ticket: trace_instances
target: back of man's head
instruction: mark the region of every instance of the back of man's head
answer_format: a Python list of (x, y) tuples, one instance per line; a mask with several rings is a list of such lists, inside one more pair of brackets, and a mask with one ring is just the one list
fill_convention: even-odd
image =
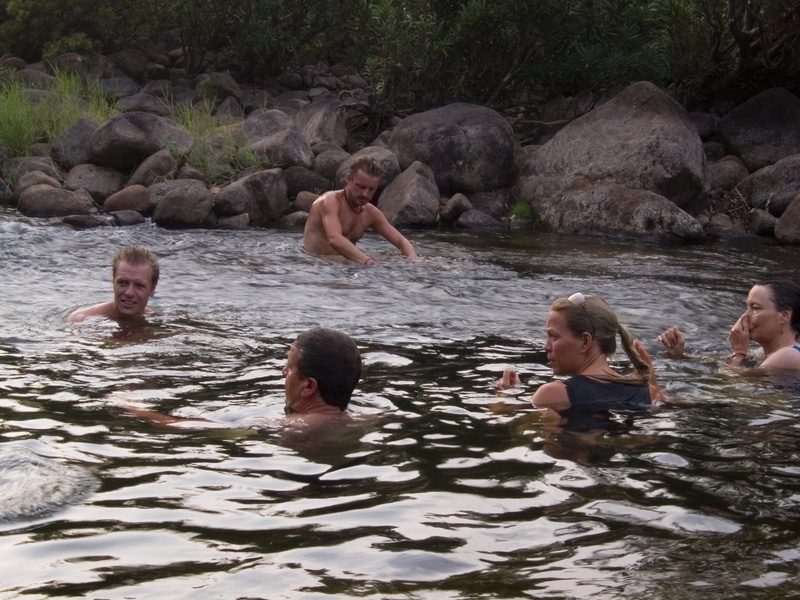
[(360, 353), (355, 341), (345, 333), (331, 329), (317, 327), (300, 334), (293, 344), (298, 354), (298, 374), (303, 378), (314, 378), (317, 382), (320, 395), (325, 403), (339, 408), (343, 411), (347, 408), (353, 392), (361, 376), (362, 364)]

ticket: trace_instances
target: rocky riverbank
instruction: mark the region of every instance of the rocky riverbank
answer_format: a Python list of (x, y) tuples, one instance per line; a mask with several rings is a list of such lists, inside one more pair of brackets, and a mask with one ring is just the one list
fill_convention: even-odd
[[(647, 82), (637, 83), (581, 113), (578, 103), (554, 119), (551, 104), (542, 107), (542, 121), (522, 121), (486, 107), (458, 102), (395, 120), (390, 127), (369, 141), (363, 139), (373, 100), (368, 84), (352, 66), (319, 64), (286, 74), (260, 88), (242, 86), (230, 72), (212, 72), (190, 79), (183, 69), (181, 52), (144, 42), (109, 57), (64, 55), (55, 60), (56, 68), (96, 79), (119, 113), (102, 124), (80, 118), (52, 146), (37, 146), (37, 155), (4, 159), (2, 201), (29, 217), (58, 219), (78, 227), (136, 224), (148, 219), (166, 228), (234, 228), (302, 225), (316, 194), (340, 187), (352, 158), (367, 153), (379, 159), (385, 171), (376, 204), (397, 227), (485, 229), (520, 227), (579, 234), (624, 236), (661, 241), (695, 242), (726, 236), (800, 245), (800, 99), (783, 88), (770, 89), (723, 114), (689, 113), (663, 90)], [(208, 140), (197, 140), (175, 120), (175, 109), (198, 102), (210, 106), (223, 123)], [(48, 67), (5, 56), (0, 64), (16, 70), (31, 102), (40, 101), (54, 83)], [(187, 165), (186, 156), (201, 144), (208, 157), (206, 171)], [(231, 172), (223, 183), (210, 182), (210, 173)], [(521, 206), (531, 208), (521, 219), (516, 216)]]

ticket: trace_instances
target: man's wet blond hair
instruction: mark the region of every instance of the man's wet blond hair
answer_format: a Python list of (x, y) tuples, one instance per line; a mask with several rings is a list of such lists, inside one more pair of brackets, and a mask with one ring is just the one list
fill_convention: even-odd
[(351, 164), (348, 173), (348, 177), (354, 177), (358, 171), (362, 171), (367, 175), (371, 177), (382, 177), (384, 173), (383, 167), (378, 160), (371, 156), (367, 155), (357, 157)]
[(144, 264), (149, 265), (151, 272), (151, 283), (154, 288), (158, 282), (160, 273), (160, 269), (158, 261), (155, 255), (150, 251), (142, 247), (133, 246), (123, 248), (116, 253), (112, 262), (112, 278), (116, 278), (118, 266), (122, 261), (132, 266), (142, 265)]

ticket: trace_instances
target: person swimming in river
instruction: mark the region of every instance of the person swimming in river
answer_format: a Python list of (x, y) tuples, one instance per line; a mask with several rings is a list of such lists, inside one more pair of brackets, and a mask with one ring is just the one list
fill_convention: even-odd
[(91, 317), (98, 317), (133, 320), (138, 320), (147, 315), (155, 314), (148, 306), (149, 299), (154, 296), (160, 273), (160, 268), (156, 256), (149, 250), (139, 247), (125, 247), (117, 252), (112, 261), (112, 281), (114, 297), (109, 301), (76, 310), (67, 317), (66, 322), (81, 322)]
[[(655, 376), (651, 358), (641, 343), (633, 339), (626, 327), (620, 324), (614, 311), (601, 297), (576, 293), (569, 297), (556, 300), (551, 306), (545, 326), (546, 335), (545, 352), (555, 375), (571, 377), (563, 381), (553, 381), (540, 386), (530, 400), (535, 407), (554, 410), (566, 422), (579, 420), (582, 415), (606, 415), (611, 411), (643, 411), (649, 409), (654, 401), (664, 400)], [(616, 335), (621, 339), (623, 349), (633, 365), (635, 373), (623, 376), (610, 366), (608, 358), (616, 352)], [(516, 371), (507, 369), (497, 386), (504, 389), (521, 384)]]
[[(328, 422), (332, 419), (349, 417), (347, 409), (356, 386), (360, 380), (362, 369), (362, 359), (356, 343), (348, 334), (332, 329), (316, 327), (300, 334), (290, 346), (286, 363), (282, 369), (284, 380), (284, 398), (286, 418), (290, 421), (301, 421), (307, 424)], [(232, 428), (258, 428), (271, 419), (267, 417), (251, 417), (237, 421), (223, 422), (210, 419), (176, 417), (159, 413), (129, 402), (122, 407), (130, 413), (158, 424), (167, 426), (174, 425), (199, 428), (221, 426)]]
[[(800, 335), (800, 286), (790, 280), (780, 279), (769, 279), (755, 284), (748, 293), (745, 311), (730, 330), (728, 338), (732, 348), (732, 353), (727, 361), (729, 365), (743, 372), (747, 362), (750, 342), (754, 342), (761, 346), (762, 355), (758, 360), (756, 372), (767, 372), (800, 373), (800, 345), (797, 340)], [(662, 333), (658, 338), (664, 346), (666, 355), (671, 358), (683, 358), (685, 351), (685, 336), (679, 327), (675, 326)]]

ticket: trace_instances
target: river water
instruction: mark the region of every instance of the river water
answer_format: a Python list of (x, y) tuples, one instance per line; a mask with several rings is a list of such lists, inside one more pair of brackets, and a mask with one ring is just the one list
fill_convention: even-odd
[[(380, 238), (366, 236), (360, 246), (382, 262), (373, 268), (305, 255), (299, 231), (165, 231), (149, 225), (81, 231), (25, 219), (11, 211), (0, 214), (0, 450), (28, 450), (64, 468), (88, 474), (95, 484), (63, 509), (0, 522), (0, 597), (183, 598), (656, 598), (800, 598), (800, 394), (796, 382), (738, 378), (726, 373), (718, 358), (730, 352), (726, 333), (742, 310), (749, 285), (767, 275), (800, 279), (799, 249), (773, 246), (664, 246), (524, 232), (485, 234), (409, 233), (422, 258), (416, 264), (401, 258)], [(586, 434), (564, 431), (542, 421), (526, 400), (538, 384), (553, 379), (542, 350), (544, 321), (551, 301), (577, 291), (602, 295), (655, 355), (662, 387), (681, 405), (660, 409), (619, 430)], [(281, 426), (283, 384), (280, 373), (289, 344), (299, 332), (317, 324), (344, 330), (358, 340), (366, 365), (353, 405), (357, 424), (319, 433)], [(74, 308), (111, 298), (110, 259), (119, 246), (146, 245), (159, 256), (163, 275), (151, 304), (158, 312), (145, 329), (127, 330), (112, 322), (63, 323)], [(165, 428), (132, 416), (118, 403), (119, 394), (131, 394), (159, 412), (227, 420), (254, 415), (275, 417), (276, 425), (261, 430)], [(658, 332), (676, 323), (685, 327), (692, 358), (674, 362), (659, 354)], [(492, 386), (506, 365), (521, 371), (525, 390), (498, 395)]]

